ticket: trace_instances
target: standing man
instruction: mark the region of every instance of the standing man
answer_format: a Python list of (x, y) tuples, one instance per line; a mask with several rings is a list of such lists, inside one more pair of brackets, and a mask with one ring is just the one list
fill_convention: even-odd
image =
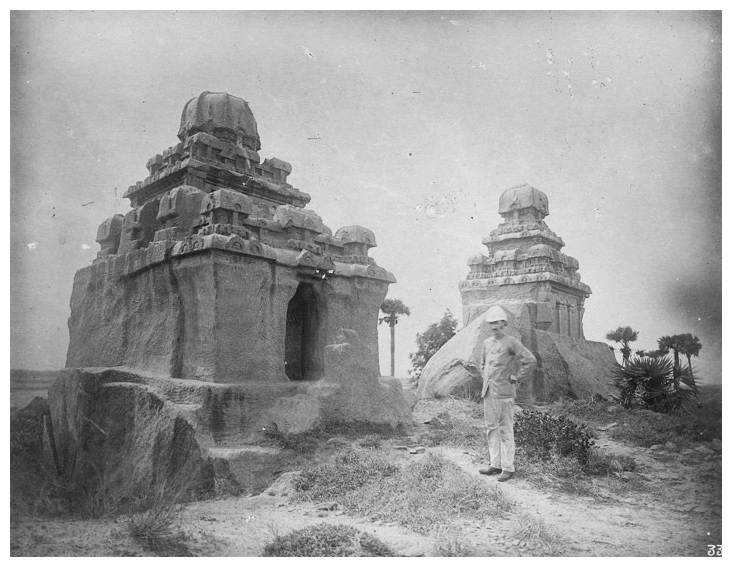
[[(499, 474), (497, 481), (502, 482), (509, 480), (514, 474), (514, 456), (515, 450), (513, 426), (514, 420), (514, 399), (516, 395), (516, 384), (533, 374), (537, 362), (534, 356), (517, 338), (505, 334), (504, 330), (507, 325), (507, 315), (500, 306), (492, 306), (487, 311), (484, 319), (490, 326), (492, 335), (483, 342), (481, 358), (481, 367), (483, 379), (482, 395), (490, 458), (490, 468), (478, 470), (482, 474), (490, 475)], [(521, 366), (517, 376), (511, 373), (516, 366)]]

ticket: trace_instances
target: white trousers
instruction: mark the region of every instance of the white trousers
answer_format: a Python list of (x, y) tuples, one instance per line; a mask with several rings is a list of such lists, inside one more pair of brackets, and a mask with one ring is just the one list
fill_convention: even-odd
[(487, 433), (490, 462), (490, 466), (509, 472), (514, 472), (514, 460), (515, 448), (513, 427), (514, 419), (514, 398), (495, 398), (487, 395), (483, 398), (484, 416)]

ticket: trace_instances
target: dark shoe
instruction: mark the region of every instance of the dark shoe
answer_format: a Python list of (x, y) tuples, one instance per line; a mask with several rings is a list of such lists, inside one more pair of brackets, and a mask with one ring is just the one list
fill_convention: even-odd
[(493, 467), (488, 467), (487, 469), (483, 468), (484, 469), (479, 469), (479, 473), (485, 475), (493, 475), (498, 474), (502, 472), (502, 469)]
[(514, 473), (512, 472), (507, 471), (503, 471), (498, 477), (496, 481), (503, 482), (507, 481), (513, 477)]

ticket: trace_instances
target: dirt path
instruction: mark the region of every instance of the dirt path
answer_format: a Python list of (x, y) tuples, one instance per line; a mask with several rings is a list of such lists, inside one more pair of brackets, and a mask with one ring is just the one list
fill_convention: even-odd
[[(542, 519), (565, 542), (558, 544), (561, 556), (698, 556), (706, 554), (708, 544), (721, 542), (721, 491), (715, 496), (708, 483), (700, 486), (694, 479), (704, 467), (698, 464), (678, 464), (673, 467), (656, 460), (645, 451), (632, 450), (642, 472), (636, 474), (648, 488), (644, 491), (635, 491), (625, 494), (613, 494), (603, 489), (603, 480), (596, 481), (598, 491), (595, 496), (572, 495), (556, 491), (537, 490), (519, 473), (509, 482), (500, 484), (500, 488), (526, 512)], [(473, 455), (457, 449), (441, 449), (442, 453), (467, 472), (478, 476), (478, 466)], [(612, 446), (615, 453), (620, 453), (620, 445), (605, 440), (602, 445)], [(710, 466), (717, 468), (721, 479), (721, 460)]]
[[(486, 484), (486, 491), (498, 489), (516, 505), (505, 518), (453, 522), (454, 532), (480, 556), (705, 556), (708, 544), (721, 545), (722, 467), (721, 452), (705, 444), (687, 448), (663, 447), (644, 449), (617, 443), (602, 433), (595, 446), (610, 453), (631, 455), (637, 463), (637, 471), (623, 474), (624, 479), (593, 478), (590, 495), (571, 494), (551, 485), (538, 486), (520, 470), (510, 482), (500, 483), (477, 472), (484, 462), (481, 452), (442, 446), (425, 449), (442, 455)], [(375, 535), (401, 556), (432, 556), (435, 552), (435, 537), (421, 535), (397, 525), (347, 516), (340, 510), (291, 500), (294, 471), (283, 474), (265, 493), (251, 497), (234, 497), (188, 504), (180, 519), (181, 538), (179, 544), (161, 552), (147, 549), (128, 535), (122, 519), (76, 520), (11, 516), (11, 556), (131, 556), (150, 555), (261, 556), (265, 546), (277, 536), (320, 522), (346, 524)], [(421, 404), (415, 409), (415, 429), (411, 438), (416, 444), (427, 427), (424, 422), (441, 411), (463, 412), (465, 406), (446, 404), (439, 405)], [(542, 540), (530, 537), (544, 526), (549, 529)], [(396, 442), (384, 441), (382, 448), (396, 452)], [(521, 529), (534, 521), (533, 527), (520, 536)]]

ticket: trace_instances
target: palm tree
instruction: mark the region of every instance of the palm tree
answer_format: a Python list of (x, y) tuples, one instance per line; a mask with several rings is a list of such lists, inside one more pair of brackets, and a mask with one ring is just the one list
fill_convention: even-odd
[(698, 393), (695, 385), (691, 379), (688, 368), (682, 368), (679, 372), (681, 387), (672, 387), (673, 382), (677, 379), (673, 376), (674, 367), (672, 358), (667, 355), (657, 357), (637, 357), (629, 361), (626, 366), (615, 363), (613, 370), (614, 379), (613, 384), (618, 390), (620, 395), (618, 399), (626, 409), (636, 404), (650, 408), (654, 411), (671, 412), (679, 410), (689, 412), (697, 401)]
[(681, 339), (680, 335), (674, 335), (670, 336), (663, 336), (658, 339), (659, 350), (667, 353), (669, 350), (673, 350), (674, 356), (674, 365), (673, 369), (674, 379), (674, 386), (678, 391), (679, 385), (679, 369), (680, 371), (679, 353), (681, 346)]
[(697, 336), (692, 335), (689, 333), (685, 333), (679, 336), (680, 340), (680, 352), (686, 356), (688, 365), (692, 380), (694, 380), (693, 372), (691, 362), (691, 356), (698, 356), (702, 346)]
[(391, 376), (394, 377), (395, 332), (395, 325), (397, 324), (400, 315), (410, 315), (410, 310), (400, 299), (385, 299), (379, 308), (385, 315), (385, 317), (379, 318), (379, 323), (388, 323), (390, 328), (391, 338), (390, 350), (391, 358)]
[(636, 341), (639, 333), (628, 326), (623, 327), (619, 327), (613, 331), (608, 332), (606, 335), (606, 339), (619, 343), (621, 346), (620, 351), (623, 357), (623, 365), (626, 365), (632, 351), (628, 343)]

